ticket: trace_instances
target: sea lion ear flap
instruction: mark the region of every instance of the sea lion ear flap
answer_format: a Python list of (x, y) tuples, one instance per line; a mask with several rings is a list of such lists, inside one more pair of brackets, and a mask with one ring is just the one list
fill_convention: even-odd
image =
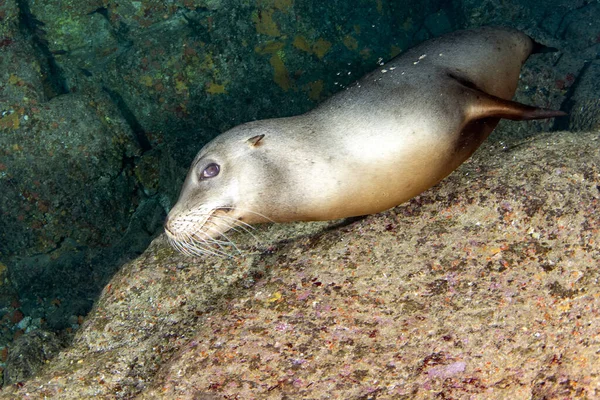
[(266, 136), (264, 134), (260, 134), (247, 139), (247, 143), (251, 146), (254, 147), (258, 147), (261, 143), (262, 139)]

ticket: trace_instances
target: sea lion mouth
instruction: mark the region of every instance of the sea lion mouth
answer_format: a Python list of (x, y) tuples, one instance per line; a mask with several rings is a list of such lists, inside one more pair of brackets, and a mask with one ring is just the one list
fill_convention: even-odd
[(235, 210), (235, 206), (223, 205), (208, 210), (204, 207), (190, 211), (183, 214), (177, 214), (169, 216), (165, 225), (165, 230), (169, 243), (176, 249), (185, 255), (196, 256), (202, 256), (208, 254), (233, 258), (232, 250), (236, 253), (242, 253), (225, 233), (230, 230), (235, 230), (238, 226), (245, 230), (247, 225), (238, 218), (230, 216)]

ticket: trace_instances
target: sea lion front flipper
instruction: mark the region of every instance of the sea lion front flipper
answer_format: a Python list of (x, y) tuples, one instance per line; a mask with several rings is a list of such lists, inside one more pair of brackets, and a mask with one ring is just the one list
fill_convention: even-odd
[(466, 112), (467, 120), (471, 121), (489, 118), (503, 118), (513, 120), (526, 120), (543, 119), (563, 116), (568, 115), (562, 111), (536, 107), (500, 98), (486, 93), (476, 88), (466, 88), (473, 93), (473, 99)]

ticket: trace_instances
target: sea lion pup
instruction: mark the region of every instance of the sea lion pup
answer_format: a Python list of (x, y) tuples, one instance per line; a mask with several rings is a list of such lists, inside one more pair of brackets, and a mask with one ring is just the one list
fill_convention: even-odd
[(310, 112), (298, 116), (250, 122), (233, 128), (217, 137), (202, 148), (194, 160), (185, 180), (179, 199), (168, 215), (165, 228), (170, 243), (184, 253), (195, 255), (209, 254), (229, 255), (227, 231), (253, 223), (328, 220), (377, 213), (396, 206), (432, 187), (463, 163), (489, 135), (501, 118), (527, 120), (563, 116), (563, 112), (534, 107), (510, 101), (516, 90), (521, 67), (530, 54), (545, 48), (514, 28), (485, 27), (451, 33), (428, 41), (402, 54), (329, 99)]

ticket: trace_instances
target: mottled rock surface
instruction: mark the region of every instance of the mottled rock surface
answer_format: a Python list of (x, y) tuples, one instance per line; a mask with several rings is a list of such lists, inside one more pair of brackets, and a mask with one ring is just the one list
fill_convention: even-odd
[(244, 253), (238, 259), (186, 258), (171, 250), (160, 236), (141, 257), (123, 267), (110, 283), (78, 333), (72, 347), (55, 358), (41, 375), (19, 387), (6, 388), (2, 398), (26, 397), (79, 398), (94, 396), (113, 398), (217, 398), (264, 399), (297, 398), (430, 398), (436, 396), (458, 398), (595, 398), (600, 396), (600, 289), (598, 285), (600, 258), (600, 132), (544, 134), (526, 142), (507, 141), (502, 146), (493, 137), (475, 156), (441, 184), (398, 208), (347, 225), (309, 224), (266, 226), (256, 230), (257, 245), (249, 234), (235, 236)]
[(64, 340), (61, 340), (55, 333), (42, 330), (36, 330), (23, 335), (16, 339), (11, 347), (11, 350), (6, 361), (7, 367), (4, 372), (4, 385), (14, 384), (26, 380), (39, 371), (46, 362), (56, 355), (61, 348), (64, 347)]

